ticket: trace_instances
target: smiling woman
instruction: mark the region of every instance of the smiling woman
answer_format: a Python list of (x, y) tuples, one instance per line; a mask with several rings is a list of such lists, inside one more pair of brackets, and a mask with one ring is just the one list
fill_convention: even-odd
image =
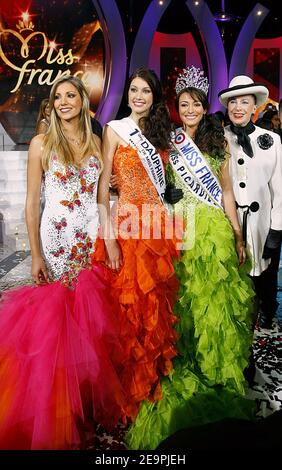
[(92, 135), (91, 121), (89, 121), (90, 112), (89, 105), (89, 99), (82, 81), (76, 77), (63, 77), (56, 82), (56, 87), (53, 87), (50, 94), (50, 104), (51, 112), (50, 117), (51, 125), (44, 141), (44, 147), (42, 157), (43, 167), (47, 168), (51, 150), (55, 140), (56, 144), (56, 151), (61, 162), (65, 164), (73, 164), (80, 165), (83, 160), (92, 153), (96, 154), (100, 154), (100, 143), (98, 138)]
[(129, 88), (128, 95), (128, 105), (131, 109), (131, 110), (137, 113), (139, 118), (146, 115), (148, 110), (152, 106), (153, 102), (153, 95), (151, 89), (146, 82), (142, 78), (136, 77), (132, 82)]
[(183, 124), (184, 129), (186, 132), (186, 127), (191, 129), (195, 128), (195, 131), (206, 112), (203, 108), (201, 101), (195, 99), (188, 93), (182, 93), (179, 99), (179, 116)]
[[(163, 100), (160, 81), (154, 72), (145, 68), (139, 68), (131, 76), (126, 88), (126, 94), (131, 112), (130, 116), (121, 120), (110, 121), (105, 128), (103, 143), (104, 170), (100, 180), (98, 199), (101, 205), (101, 221), (103, 240), (99, 240), (94, 258), (103, 260), (109, 268), (115, 272), (111, 284), (113, 293), (119, 305), (119, 313), (118, 317), (121, 327), (121, 340), (124, 352), (124, 363), (120, 370), (119, 375), (127, 395), (127, 404), (124, 411), (124, 418), (134, 419), (137, 413), (142, 400), (150, 397), (154, 400), (159, 399), (159, 382), (161, 374), (168, 375), (172, 367), (172, 359), (176, 353), (175, 347), (176, 333), (173, 326), (177, 319), (172, 312), (172, 304), (177, 291), (177, 284), (172, 263), (173, 257), (177, 257), (176, 234), (172, 231), (170, 237), (166, 235), (166, 227), (170, 226), (170, 219), (163, 204), (163, 200), (166, 187), (164, 166), (167, 160), (171, 125), (168, 112)], [(112, 171), (116, 175), (119, 196), (116, 208), (116, 216), (112, 222), (109, 203), (109, 184)]]
[[(90, 262), (98, 227), (97, 188), (102, 165), (99, 140), (92, 132), (89, 111), (89, 99), (83, 83), (75, 77), (63, 77), (54, 84), (50, 96), (51, 121), (47, 134), (40, 134), (33, 138), (29, 147), (26, 216), (32, 259), (32, 276), (35, 286), (27, 286), (8, 292), (1, 303), (0, 328), (1, 383), (0, 406), (0, 449), (70, 449), (76, 446), (82, 446), (86, 429), (99, 422), (109, 430), (116, 425), (124, 407), (124, 394), (115, 369), (122, 359), (114, 301), (108, 291), (108, 275), (104, 267)], [(78, 153), (66, 136), (80, 136), (83, 144)], [(40, 218), (40, 191), (43, 184), (45, 203), (43, 212)]]
[(235, 203), (228, 170), (228, 155), (222, 127), (218, 121), (207, 114), (209, 104), (207, 99), (208, 85), (201, 71), (192, 66), (186, 69), (178, 76), (176, 84), (176, 106), (183, 126), (175, 130), (167, 174), (168, 180), (183, 190), (183, 198), (174, 205), (174, 213), (184, 215), (186, 224), (181, 256), (174, 264), (180, 287), (174, 310), (179, 319), (176, 328), (179, 334), (177, 345), (179, 353), (173, 362), (174, 368), (169, 375), (161, 379), (162, 399), (154, 403), (148, 400), (143, 402), (135, 421), (128, 431), (126, 442), (131, 449), (155, 449), (162, 440), (179, 429), (215, 421), (228, 417), (252, 418), (252, 403), (245, 398), (245, 383), (244, 371), (248, 364), (252, 341), (251, 314), (253, 293), (248, 275), (249, 265), (245, 264), (246, 256), (236, 211)]

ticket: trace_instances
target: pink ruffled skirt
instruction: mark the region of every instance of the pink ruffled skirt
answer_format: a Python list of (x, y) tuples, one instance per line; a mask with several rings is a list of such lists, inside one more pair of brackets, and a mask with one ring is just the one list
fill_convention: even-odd
[(5, 293), (0, 308), (0, 449), (71, 449), (83, 440), (83, 430), (88, 422), (99, 423), (109, 430), (116, 425), (124, 407), (124, 394), (117, 374), (122, 358), (122, 352), (118, 341), (119, 333), (115, 313), (116, 309), (114, 301), (110, 295), (105, 269), (99, 265), (94, 265), (92, 270), (86, 269), (80, 272), (73, 290), (66, 288), (58, 281), (41, 287), (27, 286)]

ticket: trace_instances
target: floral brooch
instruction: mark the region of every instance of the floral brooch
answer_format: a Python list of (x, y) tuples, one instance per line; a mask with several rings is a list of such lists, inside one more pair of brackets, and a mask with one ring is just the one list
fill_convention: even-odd
[(259, 135), (257, 139), (257, 142), (260, 148), (264, 150), (266, 150), (270, 148), (274, 143), (274, 139), (273, 138), (270, 134), (266, 133), (265, 134)]

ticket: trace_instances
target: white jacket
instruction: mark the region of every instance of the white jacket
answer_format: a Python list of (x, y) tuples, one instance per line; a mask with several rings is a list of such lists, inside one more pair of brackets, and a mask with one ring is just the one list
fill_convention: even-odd
[[(270, 228), (277, 230), (282, 230), (282, 147), (279, 135), (265, 129), (255, 126), (255, 131), (249, 135), (254, 154), (253, 159), (244, 153), (243, 149), (237, 142), (237, 136), (230, 131), (230, 126), (225, 127), (225, 135), (229, 145), (231, 154), (230, 163), (230, 175), (232, 180), (235, 199), (238, 205), (251, 205), (252, 202), (256, 202), (260, 205), (257, 212), (249, 212), (247, 219), (247, 248), (253, 258), (253, 267), (250, 275), (257, 276), (266, 269), (270, 261), (262, 259), (263, 248)], [(261, 148), (257, 139), (266, 133), (273, 138), (273, 144), (267, 149)], [(238, 213), (240, 224), (242, 225), (244, 208), (238, 208)]]

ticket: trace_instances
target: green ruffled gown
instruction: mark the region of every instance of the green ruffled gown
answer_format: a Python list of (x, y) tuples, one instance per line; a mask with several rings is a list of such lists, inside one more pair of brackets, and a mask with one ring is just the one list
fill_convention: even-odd
[[(174, 361), (174, 369), (170, 376), (161, 380), (163, 399), (154, 403), (147, 401), (143, 402), (136, 420), (130, 427), (126, 437), (127, 446), (131, 449), (155, 449), (161, 441), (180, 429), (215, 421), (228, 417), (250, 419), (254, 417), (254, 403), (245, 398), (246, 382), (243, 373), (248, 364), (253, 337), (252, 326), (252, 314), (254, 294), (251, 281), (247, 274), (250, 269), (249, 262), (239, 269), (233, 231), (230, 223), (222, 210), (206, 205), (192, 195), (169, 166), (167, 172), (169, 180), (174, 181), (175, 185), (183, 190), (184, 198), (175, 205), (175, 212), (184, 216), (187, 223), (184, 239), (185, 245), (181, 259), (174, 266), (180, 282), (179, 299), (175, 306), (175, 310), (180, 320), (177, 327), (180, 335), (178, 346), (179, 355)], [(219, 175), (222, 162), (206, 156), (214, 172)]]

